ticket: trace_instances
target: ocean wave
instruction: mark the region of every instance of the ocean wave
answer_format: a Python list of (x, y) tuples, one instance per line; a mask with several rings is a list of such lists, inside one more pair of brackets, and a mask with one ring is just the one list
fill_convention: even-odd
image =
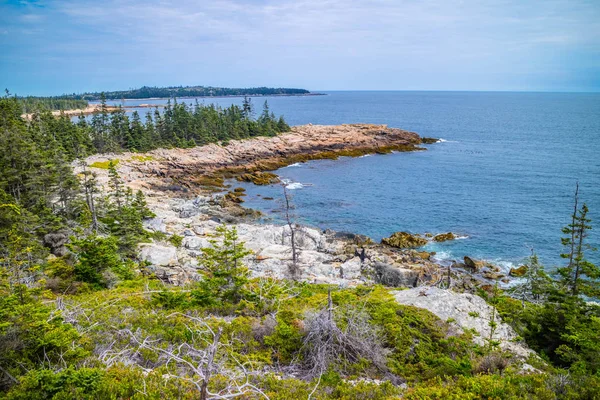
[(448, 140), (441, 138), (439, 138), (438, 141), (440, 143), (458, 143), (458, 141)]
[(284, 167), (282, 168), (295, 167), (301, 167), (303, 163), (297, 162), (299, 163), (294, 163)]
[(359, 158), (363, 158), (372, 156), (372, 154), (367, 154), (363, 155), (358, 157)]
[(301, 183), (297, 182), (292, 182), (294, 183), (286, 183), (286, 189), (294, 190), (299, 189), (305, 188), (303, 187), (305, 186)]
[(467, 239), (470, 237), (466, 235), (459, 235), (457, 236), (456, 236), (454, 240), (462, 240)]

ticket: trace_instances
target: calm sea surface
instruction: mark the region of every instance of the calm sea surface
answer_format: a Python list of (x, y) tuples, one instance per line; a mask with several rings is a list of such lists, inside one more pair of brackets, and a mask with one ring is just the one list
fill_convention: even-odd
[[(575, 183), (579, 180), (581, 200), (587, 202), (596, 230), (590, 233), (590, 243), (600, 245), (600, 98), (599, 94), (449, 92), (328, 92), (326, 96), (294, 97), (268, 97), (270, 108), (276, 115), (283, 114), (291, 125), (306, 124), (377, 123), (414, 131), (422, 136), (442, 138), (443, 142), (428, 146), (428, 151), (309, 162), (284, 168), (276, 172), (289, 181), (298, 220), (322, 228), (366, 234), (377, 240), (401, 230), (416, 233), (453, 231), (468, 238), (452, 242), (428, 245), (427, 249), (446, 259), (461, 258), (465, 255), (492, 260), (508, 265), (518, 263), (534, 249), (548, 267), (559, 264), (561, 228), (569, 222)], [(282, 190), (279, 186), (263, 187), (243, 184), (248, 194), (245, 205), (264, 211), (267, 220), (278, 220)], [(241, 104), (241, 98), (199, 99), (205, 103), (213, 102), (226, 106), (232, 103)], [(127, 101), (126, 105), (164, 102), (160, 100)], [(254, 98), (256, 112), (260, 112), (264, 98)], [(598, 253), (589, 257), (599, 262)]]

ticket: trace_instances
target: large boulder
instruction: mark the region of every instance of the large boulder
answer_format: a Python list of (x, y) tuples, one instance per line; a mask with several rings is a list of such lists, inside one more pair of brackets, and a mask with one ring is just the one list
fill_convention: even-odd
[(407, 290), (393, 292), (396, 301), (401, 304), (410, 305), (428, 310), (444, 321), (452, 320), (462, 330), (473, 329), (478, 333), (472, 337), (478, 345), (486, 345), (486, 339), (490, 338), (490, 321), (492, 321), (492, 311), (494, 314), (494, 320), (496, 327), (491, 338), (500, 342), (500, 347), (524, 359), (534, 353), (523, 344), (517, 342), (518, 336), (512, 327), (503, 322), (496, 311), (482, 298), (472, 294), (455, 292), (434, 287), (420, 287)]
[(382, 239), (382, 243), (392, 247), (401, 248), (416, 248), (424, 246), (429, 242), (424, 238), (419, 235), (414, 235), (407, 232), (396, 232), (388, 238)]
[(202, 238), (195, 236), (185, 236), (182, 241), (182, 245), (187, 249), (194, 250), (198, 250), (204, 248), (211, 247), (210, 243), (207, 238)]
[(142, 261), (146, 261), (152, 265), (159, 266), (173, 266), (178, 264), (177, 249), (173, 246), (169, 246), (154, 244), (143, 244), (140, 249), (139, 256)]
[(161, 218), (152, 218), (143, 221), (143, 225), (145, 229), (150, 230), (156, 232), (167, 233), (167, 227), (163, 219)]

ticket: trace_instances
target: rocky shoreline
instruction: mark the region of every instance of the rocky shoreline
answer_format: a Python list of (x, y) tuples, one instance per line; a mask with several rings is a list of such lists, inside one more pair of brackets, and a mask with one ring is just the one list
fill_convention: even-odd
[[(246, 180), (268, 176), (264, 183), (269, 183), (277, 175), (260, 172), (271, 170), (300, 161), (396, 151), (425, 150), (418, 145), (425, 142), (434, 143), (435, 139), (422, 138), (415, 133), (380, 125), (354, 124), (335, 126), (307, 125), (294, 127), (291, 132), (275, 137), (263, 137), (240, 141), (233, 141), (226, 146), (213, 144), (189, 149), (159, 149), (142, 155), (133, 153), (94, 155), (85, 160), (89, 166), (102, 166), (94, 169), (100, 185), (106, 184), (108, 177), (106, 166), (108, 160), (115, 160), (120, 175), (130, 188), (143, 191), (156, 218), (146, 221), (146, 229), (164, 234), (166, 238), (174, 235), (182, 237), (181, 246), (177, 247), (165, 240), (141, 245), (140, 257), (158, 277), (172, 284), (181, 284), (198, 279), (197, 260), (203, 247), (207, 247), (216, 227), (223, 223), (237, 226), (240, 237), (254, 253), (245, 260), (254, 276), (288, 277), (292, 252), (289, 227), (259, 224), (256, 220), (258, 212), (240, 206), (239, 192), (226, 190), (223, 179), (233, 177)], [(375, 244), (364, 236), (298, 226), (296, 233), (298, 252), (297, 267), (300, 272), (299, 279), (309, 282), (351, 286), (369, 282), (398, 287), (414, 287), (425, 284), (447, 285), (449, 274), (451, 286), (467, 290), (491, 284), (487, 276), (457, 265), (451, 269), (436, 263), (429, 253), (387, 243)], [(83, 167), (76, 165), (76, 172)]]

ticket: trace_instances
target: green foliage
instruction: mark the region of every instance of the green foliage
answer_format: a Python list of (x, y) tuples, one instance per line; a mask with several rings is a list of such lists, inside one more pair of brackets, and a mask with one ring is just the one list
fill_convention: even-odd
[(577, 193), (576, 191), (575, 210), (572, 216), (572, 222), (567, 226), (563, 228), (563, 233), (568, 236), (562, 238), (562, 244), (569, 249), (567, 253), (561, 254), (561, 257), (569, 260), (568, 265), (557, 270), (561, 278), (560, 283), (563, 288), (575, 296), (581, 294), (592, 297), (600, 295), (600, 268), (589, 261), (585, 257), (585, 250), (595, 250), (585, 240), (588, 235), (588, 231), (593, 228), (590, 224), (591, 220), (587, 216), (589, 211), (585, 202), (579, 210), (577, 208)]
[(223, 225), (216, 228), (217, 238), (210, 240), (211, 247), (202, 249), (202, 256), (198, 259), (205, 278), (199, 284), (197, 289), (193, 291), (192, 295), (197, 303), (201, 305), (214, 305), (220, 302), (228, 302), (236, 304), (250, 295), (245, 286), (248, 282), (249, 272), (242, 262), (243, 258), (252, 252), (245, 249), (244, 244), (238, 240), (236, 227), (229, 229)]
[(177, 247), (181, 247), (183, 240), (183, 236), (178, 235), (176, 234), (172, 234), (168, 239), (168, 240), (173, 246)]
[(54, 111), (76, 109), (82, 109), (88, 106), (88, 100), (67, 99), (56, 97), (40, 97), (28, 96), (26, 97), (16, 97), (17, 101), (21, 105), (23, 113), (30, 113), (44, 111)]
[(73, 238), (70, 248), (78, 255), (78, 260), (74, 267), (74, 271), (76, 279), (88, 283), (97, 288), (106, 287), (107, 283), (103, 273), (108, 270), (121, 270), (123, 266), (118, 252), (117, 239), (113, 237), (103, 237), (91, 235), (80, 239)]
[(95, 168), (108, 170), (112, 162), (113, 166), (119, 165), (118, 164), (120, 160), (116, 159), (118, 160), (97, 161), (90, 164), (90, 167)]
[(527, 260), (525, 264), (526, 270), (520, 281), (509, 289), (509, 293), (515, 297), (524, 301), (528, 301), (536, 303), (545, 299), (546, 295), (552, 289), (553, 281), (544, 270), (543, 266), (539, 262), (537, 255), (534, 252)]

